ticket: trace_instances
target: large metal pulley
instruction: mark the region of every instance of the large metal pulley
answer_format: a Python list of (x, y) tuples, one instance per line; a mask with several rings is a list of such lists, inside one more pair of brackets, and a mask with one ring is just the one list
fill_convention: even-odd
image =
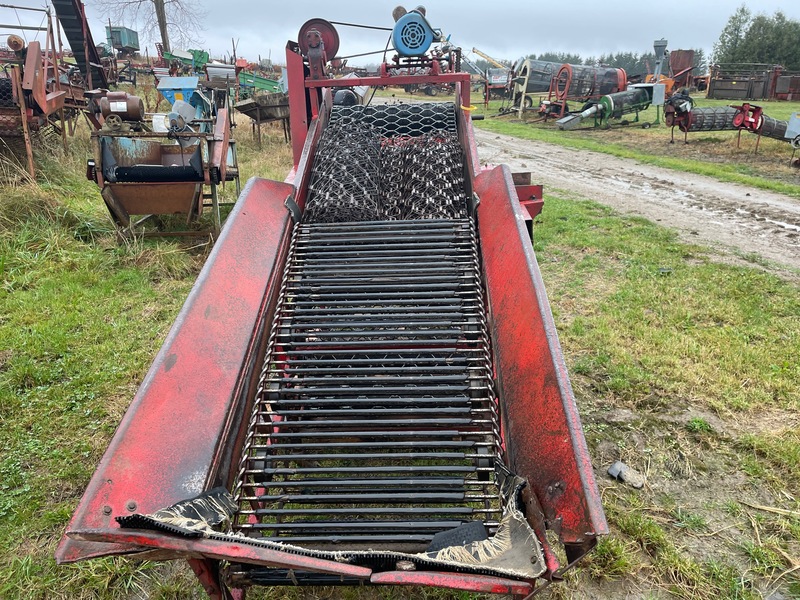
[(112, 113), (105, 117), (105, 125), (108, 129), (113, 131), (117, 131), (121, 130), (123, 126), (123, 121), (119, 114)]
[(302, 25), (298, 34), (298, 43), (301, 51), (304, 56), (308, 56), (309, 48), (318, 48), (320, 43), (324, 44), (324, 49), (327, 56), (331, 58), (335, 56), (339, 48), (339, 37), (336, 29), (329, 21), (319, 18), (315, 18), (309, 20)]

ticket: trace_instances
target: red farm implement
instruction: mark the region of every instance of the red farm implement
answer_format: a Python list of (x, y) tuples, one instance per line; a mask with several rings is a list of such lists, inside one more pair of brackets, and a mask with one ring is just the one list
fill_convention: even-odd
[[(28, 25), (21, 22), (17, 25), (3, 24), (3, 30), (19, 31), (7, 36), (4, 48), (0, 47), (0, 145), (25, 154), (27, 171), (32, 178), (36, 175), (33, 153), (33, 142), (37, 136), (46, 132), (53, 131), (60, 135), (66, 147), (68, 134), (74, 131), (74, 117), (85, 107), (83, 78), (77, 68), (65, 62), (61, 46), (60, 31), (56, 33), (52, 16), (49, 9), (3, 5), (0, 8), (0, 16), (4, 15), (4, 11), (15, 11), (16, 15), (34, 13), (36, 25)], [(43, 39), (34, 39), (28, 42), (25, 38), (26, 33)]]
[[(447, 53), (426, 54), (440, 37), (418, 10), (395, 12), (394, 46), (400, 54), (375, 77), (331, 79), (326, 66), (338, 49), (338, 35), (330, 22), (310, 20), (286, 49), (295, 166), (284, 183), (256, 178), (249, 180), (185, 305), (95, 473), (56, 553), (61, 564), (118, 553), (160, 560), (186, 558), (212, 598), (238, 597), (254, 585), (420, 585), (528, 597), (585, 555), (607, 529), (576, 406), (528, 230), (531, 214), (540, 210), (541, 190), (524, 178), (515, 181), (507, 166), (480, 167), (470, 117), (469, 74), (456, 72)], [(353, 104), (347, 87), (445, 83), (456, 88), (455, 102), (378, 105)], [(396, 75), (421, 66), (426, 75)]]

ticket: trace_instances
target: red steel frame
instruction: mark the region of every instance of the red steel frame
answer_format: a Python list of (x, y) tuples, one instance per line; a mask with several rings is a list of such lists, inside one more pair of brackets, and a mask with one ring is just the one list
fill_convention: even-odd
[(737, 148), (740, 148), (741, 134), (742, 130), (745, 129), (757, 135), (757, 139), (754, 152), (757, 153), (762, 135), (761, 134), (761, 128), (763, 124), (763, 107), (747, 103), (740, 105), (730, 105), (739, 111), (734, 117), (733, 124), (737, 129)]
[[(99, 556), (134, 553), (144, 558), (186, 558), (212, 598), (232, 597), (219, 576), (219, 560), (339, 574), (378, 584), (434, 586), (488, 593), (509, 593), (519, 599), (533, 594), (536, 582), (457, 573), (396, 571), (373, 573), (370, 569), (234, 543), (202, 539), (184, 539), (161, 533), (120, 529), (113, 518), (135, 512), (150, 513), (216, 485), (230, 485), (237, 446), (241, 447), (242, 424), (256, 381), (255, 367), (263, 353), (265, 325), (271, 321), (292, 225), (283, 201), (292, 195), (302, 209), (317, 142), (330, 110), (331, 92), (314, 92), (333, 83), (292, 78), (297, 62), (288, 59), (295, 165), (285, 183), (253, 178), (248, 182), (191, 293), (99, 465), (55, 554), (60, 564)], [(565, 545), (570, 565), (588, 551), (607, 527), (569, 380), (525, 220), (540, 210), (541, 189), (522, 184), (523, 205), (507, 166), (481, 170), (471, 122), (459, 105), (469, 105), (468, 74), (439, 75), (456, 84), (459, 135), (467, 158), (468, 186), (481, 197), (478, 219), (497, 377), (503, 412), (503, 432), (509, 467), (530, 483), (523, 494), (528, 519), (545, 549), (546, 579), (557, 579), (562, 569), (547, 542), (545, 529), (556, 531)], [(380, 77), (381, 84), (406, 81), (407, 77)], [(346, 85), (374, 84), (376, 78), (363, 78)]]

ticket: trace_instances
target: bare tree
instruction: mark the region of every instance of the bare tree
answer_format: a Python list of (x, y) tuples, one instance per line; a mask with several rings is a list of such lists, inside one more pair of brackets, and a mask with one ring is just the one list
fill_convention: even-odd
[(160, 39), (164, 50), (170, 53), (171, 49), (170, 40), (183, 47), (191, 43), (202, 43), (201, 32), (203, 28), (202, 23), (206, 13), (195, 4), (191, 4), (186, 0), (95, 0), (95, 5), (106, 18), (110, 18), (116, 24), (135, 27), (146, 40)]

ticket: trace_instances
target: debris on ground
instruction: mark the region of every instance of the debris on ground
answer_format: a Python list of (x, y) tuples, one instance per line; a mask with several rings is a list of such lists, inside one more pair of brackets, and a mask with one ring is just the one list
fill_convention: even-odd
[(646, 480), (644, 475), (620, 461), (615, 461), (607, 471), (610, 476), (622, 482), (627, 484), (636, 489), (641, 489), (644, 485)]

